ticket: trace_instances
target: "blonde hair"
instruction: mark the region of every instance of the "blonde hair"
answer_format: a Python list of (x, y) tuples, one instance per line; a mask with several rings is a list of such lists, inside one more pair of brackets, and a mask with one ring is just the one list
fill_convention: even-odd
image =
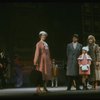
[(89, 35), (88, 38), (88, 42), (91, 38), (92, 39), (94, 44), (96, 41), (95, 37), (93, 35)]

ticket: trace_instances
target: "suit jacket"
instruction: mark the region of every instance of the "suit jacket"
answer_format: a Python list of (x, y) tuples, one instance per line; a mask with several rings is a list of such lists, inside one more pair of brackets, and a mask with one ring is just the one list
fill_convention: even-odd
[(79, 73), (78, 60), (77, 59), (81, 53), (82, 48), (82, 44), (78, 43), (77, 44), (76, 49), (74, 49), (73, 44), (74, 43), (69, 43), (67, 46), (67, 66), (66, 70), (67, 68), (66, 75), (71, 76), (77, 76)]

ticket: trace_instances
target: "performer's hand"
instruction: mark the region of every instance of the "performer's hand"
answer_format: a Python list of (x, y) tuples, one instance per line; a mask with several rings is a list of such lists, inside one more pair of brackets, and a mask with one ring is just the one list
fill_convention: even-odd
[(82, 67), (82, 65), (79, 66)]
[(38, 65), (39, 64), (35, 64), (33, 67), (34, 67), (35, 70), (36, 68)]
[(34, 64), (34, 66), (38, 66), (38, 64)]

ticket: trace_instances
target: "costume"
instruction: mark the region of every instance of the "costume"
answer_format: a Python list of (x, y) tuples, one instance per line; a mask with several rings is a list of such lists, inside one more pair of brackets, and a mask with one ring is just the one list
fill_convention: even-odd
[(90, 75), (90, 67), (92, 58), (91, 60), (91, 57), (86, 53), (90, 50), (89, 49), (87, 46), (82, 48), (82, 53), (79, 57), (78, 59), (79, 69), (79, 75), (83, 76), (82, 77), (83, 89), (88, 90), (87, 85), (88, 79), (88, 75)]
[(55, 84), (55, 87), (58, 87), (58, 66), (59, 65), (55, 64), (55, 61), (53, 61), (52, 68), (52, 82), (51, 80), (52, 84), (52, 86), (53, 88)]
[[(87, 54), (84, 54), (80, 55), (78, 59), (79, 67), (79, 75), (90, 75), (90, 61), (92, 60), (90, 56), (86, 53)], [(87, 67), (86, 69), (85, 71), (85, 67)], [(83, 68), (82, 69), (82, 67), (83, 67)]]
[(100, 81), (100, 47), (98, 49), (97, 56), (97, 60), (98, 64), (97, 62), (95, 72), (96, 74), (96, 81)]
[(75, 80), (76, 84), (76, 89), (79, 90), (80, 80), (79, 81), (80, 77), (78, 71), (79, 70), (78, 65), (77, 58), (79, 57), (82, 47), (82, 45), (81, 44), (77, 42), (76, 44), (72, 42), (73, 43), (69, 43), (67, 46), (67, 62), (66, 73), (68, 80), (67, 78), (68, 82), (68, 89), (66, 90), (70, 90), (72, 85), (73, 80)]
[(38, 67), (36, 69), (42, 72), (43, 78), (43, 80), (51, 80), (51, 62), (50, 57), (49, 48), (47, 43), (43, 41), (39, 41), (36, 45), (36, 48), (34, 60), (34, 64), (37, 63), (38, 63)]

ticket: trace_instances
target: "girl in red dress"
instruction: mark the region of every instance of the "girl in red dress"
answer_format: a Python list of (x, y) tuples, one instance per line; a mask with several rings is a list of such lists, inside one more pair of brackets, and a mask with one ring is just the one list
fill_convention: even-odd
[(79, 75), (83, 76), (82, 77), (83, 89), (89, 89), (87, 87), (87, 83), (88, 77), (90, 74), (90, 70), (91, 60), (92, 60), (90, 56), (88, 55), (88, 51), (89, 51), (88, 47), (83, 47), (82, 49), (82, 53), (79, 57), (78, 59), (79, 69)]

